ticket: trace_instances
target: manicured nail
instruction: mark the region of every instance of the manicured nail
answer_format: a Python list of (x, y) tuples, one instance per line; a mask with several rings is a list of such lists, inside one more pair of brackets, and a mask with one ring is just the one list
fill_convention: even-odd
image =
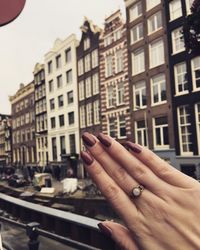
[(92, 135), (90, 133), (86, 132), (82, 135), (82, 138), (85, 144), (90, 147), (95, 146), (93, 145), (97, 142), (96, 141)]
[(111, 140), (108, 136), (103, 134), (104, 133), (100, 133), (97, 137), (102, 144), (107, 147), (110, 147), (111, 145)]
[(98, 226), (101, 232), (105, 234), (106, 236), (111, 237), (112, 235), (112, 230), (108, 227), (102, 223), (99, 223)]
[(128, 148), (132, 150), (133, 152), (137, 153), (141, 153), (142, 149), (142, 147), (141, 147), (137, 144), (131, 142), (127, 142), (126, 144)]
[(92, 157), (93, 156), (91, 156), (85, 151), (81, 151), (81, 157), (86, 165), (91, 165), (94, 160)]

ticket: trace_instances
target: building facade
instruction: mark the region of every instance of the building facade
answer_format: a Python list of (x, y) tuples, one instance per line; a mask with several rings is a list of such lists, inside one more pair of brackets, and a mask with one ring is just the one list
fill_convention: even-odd
[(127, 21), (127, 34), (129, 71), (130, 91), (131, 103), (130, 107), (131, 111), (131, 129), (133, 132), (132, 140), (144, 146), (148, 146), (152, 150), (161, 157), (176, 167), (175, 155), (174, 134), (172, 107), (171, 87), (169, 73), (169, 65), (168, 48), (166, 26), (166, 18), (165, 7), (166, 1), (160, 0), (151, 1), (135, 0), (125, 0)]
[(48, 143), (49, 161), (53, 164), (59, 165), (68, 160), (67, 167), (72, 168), (76, 172), (76, 160), (74, 163), (73, 158), (77, 159), (80, 150), (79, 141), (79, 125), (78, 110), (77, 87), (77, 66), (76, 49), (78, 42), (75, 35), (73, 34), (64, 40), (57, 39), (54, 44), (53, 48), (45, 55), (45, 69), (46, 89), (48, 128)]
[(45, 71), (44, 64), (40, 64), (38, 62), (35, 66), (33, 74), (34, 74), (35, 94), (35, 113), (36, 131), (35, 136), (36, 134), (36, 146), (37, 164), (42, 167), (44, 167), (48, 165), (48, 149), (47, 128), (47, 118), (46, 97), (46, 92), (45, 75)]
[(200, 68), (200, 56), (197, 52), (188, 54), (186, 51), (182, 33), (181, 32), (183, 27), (184, 17), (190, 14), (190, 8), (193, 1), (187, 0), (173, 0), (166, 3), (166, 8), (167, 28), (169, 52), (169, 57), (170, 65), (169, 63), (172, 101), (174, 124), (175, 143), (176, 151), (176, 160), (181, 171), (191, 176), (200, 179), (200, 80), (199, 76)]
[(105, 19), (105, 23), (103, 33), (101, 37), (100, 46), (100, 84), (101, 110), (102, 128), (102, 132), (108, 134), (123, 144), (125, 140), (130, 139), (131, 137), (130, 105), (129, 90), (128, 67), (128, 61), (126, 35), (126, 26), (123, 20), (120, 10), (118, 10), (111, 15)]
[(12, 124), (12, 139), (13, 145), (12, 149), (13, 157), (13, 164), (17, 166), (25, 166), (32, 165), (36, 164), (36, 152), (35, 129), (35, 114), (34, 85), (34, 81), (26, 85), (21, 84), (19, 89), (16, 94), (10, 97), (11, 106)]
[(0, 165), (2, 166), (11, 165), (12, 161), (12, 139), (11, 122), (11, 117), (10, 115), (6, 115), (0, 114)]
[[(77, 48), (77, 54), (78, 76), (78, 82), (79, 104), (79, 115), (80, 137), (86, 131), (93, 134), (97, 135), (101, 130), (100, 107), (100, 95), (99, 72), (99, 39), (101, 30), (96, 26), (89, 20), (86, 17), (82, 26), (81, 25), (82, 36), (78, 47)], [(80, 147), (82, 151), (84, 146), (81, 139)]]

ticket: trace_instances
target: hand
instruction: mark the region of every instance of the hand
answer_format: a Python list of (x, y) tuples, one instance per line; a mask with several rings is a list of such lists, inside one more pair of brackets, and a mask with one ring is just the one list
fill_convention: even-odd
[[(195, 180), (185, 175), (180, 172), (146, 148), (134, 143), (127, 142), (128, 152), (123, 146), (107, 135), (101, 134), (97, 138), (87, 132), (82, 136), (88, 152), (82, 152), (81, 155), (87, 171), (102, 193), (112, 205), (114, 209), (123, 220), (126, 226), (125, 227), (116, 223), (106, 221), (100, 224), (100, 228), (110, 234), (113, 239), (124, 249), (131, 250), (185, 250), (200, 249), (200, 184)], [(144, 186), (144, 190), (138, 198), (134, 197), (131, 190), (139, 184)]]

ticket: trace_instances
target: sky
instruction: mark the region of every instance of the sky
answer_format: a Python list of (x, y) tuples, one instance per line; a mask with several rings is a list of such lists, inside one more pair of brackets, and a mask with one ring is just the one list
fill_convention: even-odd
[(81, 35), (80, 27), (84, 20), (84, 16), (85, 16), (94, 22), (93, 23), (103, 28), (104, 19), (115, 11), (120, 8), (125, 18), (125, 7), (124, 0), (26, 0), (25, 6), (20, 16), (14, 21), (7, 25), (0, 28), (0, 113), (9, 114), (11, 109), (9, 101), (9, 96), (14, 95), (19, 87), (20, 83), (28, 84), (33, 78), (33, 70), (36, 63), (43, 63), (44, 55), (52, 48), (54, 41), (58, 38), (64, 39), (74, 32), (79, 40)]

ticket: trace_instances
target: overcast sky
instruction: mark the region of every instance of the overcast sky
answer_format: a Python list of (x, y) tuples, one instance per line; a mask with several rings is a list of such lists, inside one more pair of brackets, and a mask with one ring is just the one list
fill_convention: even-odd
[(83, 22), (85, 15), (96, 24), (103, 28), (104, 18), (120, 8), (122, 12), (125, 16), (125, 6), (123, 0), (26, 0), (25, 8), (21, 14), (16, 20), (9, 24), (0, 28), (0, 113), (5, 113), (10, 114), (10, 104), (8, 98), (9, 95), (13, 95), (18, 88), (20, 83), (29, 83), (32, 79), (33, 75), (32, 74), (34, 67), (37, 62), (43, 62), (43, 56), (53, 45), (56, 38), (64, 39), (72, 33), (76, 34), (79, 40), (81, 33), (79, 28)]

